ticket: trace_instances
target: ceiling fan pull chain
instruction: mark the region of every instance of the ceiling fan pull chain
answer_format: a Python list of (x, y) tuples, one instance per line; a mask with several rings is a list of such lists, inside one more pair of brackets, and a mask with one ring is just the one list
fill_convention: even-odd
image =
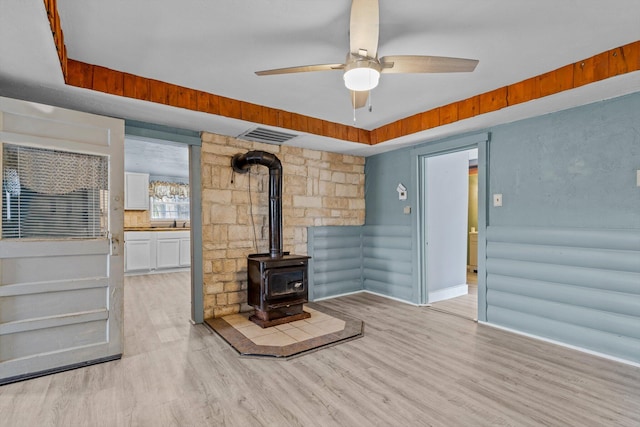
[(355, 91), (351, 91), (351, 92), (353, 99), (352, 106), (353, 104), (353, 122), (355, 125), (356, 121), (356, 112), (355, 101), (356, 95)]

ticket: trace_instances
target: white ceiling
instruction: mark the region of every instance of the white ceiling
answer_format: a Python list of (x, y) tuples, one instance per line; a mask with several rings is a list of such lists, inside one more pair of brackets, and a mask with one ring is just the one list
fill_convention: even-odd
[(130, 172), (147, 173), (155, 177), (170, 178), (181, 178), (188, 181), (189, 175), (189, 151), (187, 145), (176, 143), (172, 143), (146, 138), (127, 136), (125, 139), (125, 171)]
[[(257, 77), (254, 70), (320, 63), (343, 62), (347, 52), (350, 0), (235, 0), (231, 1), (175, 0), (57, 0), (69, 58), (241, 100), (352, 126), (353, 113), (340, 71)], [(404, 117), (513, 83), (640, 39), (640, 2), (636, 0), (488, 0), (482, 1), (460, 0), (380, 0), (380, 55), (411, 54), (478, 58), (480, 62), (474, 73), (396, 75), (386, 73), (372, 93), (373, 111), (357, 110), (355, 126), (369, 130)], [(0, 95), (19, 98), (113, 116), (235, 136), (257, 125), (237, 120), (64, 86), (42, 0), (0, 0)], [(355, 154), (368, 155), (400, 147), (630, 93), (640, 91), (640, 71), (577, 89), (372, 146), (305, 134), (291, 141), (292, 145)]]

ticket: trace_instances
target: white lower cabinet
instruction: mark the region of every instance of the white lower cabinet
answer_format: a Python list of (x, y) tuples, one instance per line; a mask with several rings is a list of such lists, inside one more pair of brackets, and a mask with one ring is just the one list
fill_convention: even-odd
[(189, 231), (172, 231), (142, 232), (133, 231), (129, 232), (125, 232), (125, 272), (144, 272), (159, 271), (165, 269), (188, 267), (190, 266), (190, 235)]
[(155, 266), (152, 262), (152, 232), (125, 232), (125, 271), (151, 270)]
[(157, 240), (157, 268), (175, 268), (180, 266), (180, 239), (172, 238), (163, 238)]
[(186, 266), (190, 266), (191, 262), (190, 245), (190, 238), (180, 238), (180, 267)]

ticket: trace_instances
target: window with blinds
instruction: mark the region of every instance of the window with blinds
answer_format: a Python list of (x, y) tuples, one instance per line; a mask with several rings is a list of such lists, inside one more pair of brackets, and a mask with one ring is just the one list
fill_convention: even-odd
[(2, 144), (2, 239), (36, 238), (41, 239), (79, 238), (94, 238), (103, 237), (107, 235), (108, 195), (108, 157), (29, 147), (7, 144)]

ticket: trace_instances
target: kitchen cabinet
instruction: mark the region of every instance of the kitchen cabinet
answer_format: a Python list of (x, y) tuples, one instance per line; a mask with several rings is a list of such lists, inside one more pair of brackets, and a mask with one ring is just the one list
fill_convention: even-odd
[(149, 174), (139, 173), (125, 172), (125, 210), (149, 210)]
[(190, 232), (186, 230), (181, 231), (133, 231), (125, 232), (125, 272), (145, 272), (149, 273), (154, 272), (161, 272), (167, 269), (184, 268), (190, 266)]
[(477, 263), (478, 233), (476, 232), (469, 232), (469, 270), (473, 272), (477, 272)]
[(158, 269), (165, 268), (175, 268), (180, 266), (180, 239), (176, 238), (159, 238), (157, 241), (156, 251), (157, 249), (157, 261), (156, 266)]
[(152, 233), (148, 232), (132, 233), (134, 232), (125, 232), (125, 271), (139, 271), (150, 270), (153, 268), (151, 255), (152, 251)]
[(186, 266), (190, 266), (191, 261), (190, 254), (190, 238), (188, 237), (186, 238), (181, 238), (180, 241), (180, 266), (182, 267)]

